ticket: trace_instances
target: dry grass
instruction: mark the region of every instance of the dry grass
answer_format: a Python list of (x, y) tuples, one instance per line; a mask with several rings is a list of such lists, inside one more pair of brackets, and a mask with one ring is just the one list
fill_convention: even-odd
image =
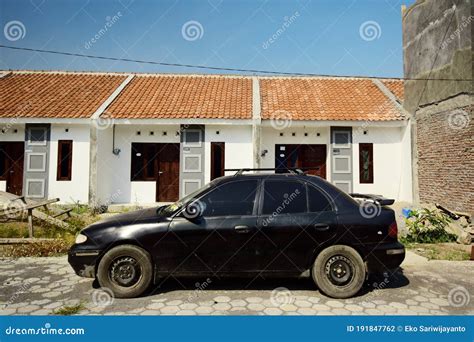
[[(62, 255), (66, 253), (72, 244), (74, 243), (75, 237), (79, 231), (91, 223), (98, 220), (99, 217), (86, 211), (84, 211), (66, 220), (69, 224), (71, 229), (67, 230), (47, 223), (37, 219), (33, 220), (34, 234), (34, 238), (48, 238), (52, 241), (40, 241), (32, 243), (4, 245), (0, 245), (0, 257), (19, 257), (32, 256), (37, 257)], [(28, 238), (28, 225), (24, 218), (22, 221), (14, 221), (0, 222), (0, 238)]]
[(435, 244), (415, 243), (411, 243), (406, 245), (406, 247), (415, 253), (427, 258), (431, 260), (442, 260), (461, 261), (470, 259), (470, 255), (471, 245), (462, 245), (454, 243), (441, 243)]

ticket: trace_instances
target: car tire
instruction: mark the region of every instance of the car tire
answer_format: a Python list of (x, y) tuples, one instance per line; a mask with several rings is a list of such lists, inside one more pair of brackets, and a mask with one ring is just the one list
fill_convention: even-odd
[(351, 297), (357, 294), (364, 284), (366, 277), (366, 269), (363, 259), (357, 251), (351, 247), (344, 245), (335, 245), (327, 248), (320, 252), (313, 265), (312, 272), (312, 278), (322, 293), (330, 297), (341, 299)]
[(146, 251), (139, 247), (132, 245), (120, 245), (109, 250), (103, 257), (99, 263), (97, 271), (97, 278), (101, 287), (111, 290), (116, 298), (131, 298), (140, 296), (149, 286), (152, 280), (153, 274), (153, 268), (150, 256)]

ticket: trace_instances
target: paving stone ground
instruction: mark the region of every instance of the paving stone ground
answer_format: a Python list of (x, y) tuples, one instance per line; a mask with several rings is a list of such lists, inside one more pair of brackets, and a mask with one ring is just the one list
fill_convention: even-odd
[(0, 259), (0, 315), (49, 315), (59, 308), (83, 302), (84, 308), (77, 314), (92, 315), (449, 315), (459, 315), (474, 314), (474, 270), (474, 262), (428, 261), (414, 257), (403, 264), (401, 269), (388, 277), (371, 278), (361, 293), (354, 298), (343, 300), (329, 298), (319, 292), (310, 279), (224, 279), (212, 278), (187, 280), (170, 278), (142, 297), (133, 299), (113, 299), (106, 290), (101, 290), (96, 281), (76, 276), (68, 264), (66, 257)]

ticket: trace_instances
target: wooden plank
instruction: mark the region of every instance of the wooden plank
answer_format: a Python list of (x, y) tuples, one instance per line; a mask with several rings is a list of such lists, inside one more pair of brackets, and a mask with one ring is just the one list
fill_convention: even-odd
[(68, 214), (69, 218), (71, 216), (70, 213), (73, 209), (71, 208), (66, 210), (65, 210), (53, 215), (50, 215), (54, 218), (56, 218), (65, 214)]
[(18, 212), (19, 213), (23, 211), (26, 211), (30, 209), (34, 209), (39, 207), (58, 202), (61, 199), (57, 198), (52, 199), (39, 202), (33, 202), (29, 203), (25, 206), (22, 205), (17, 208), (4, 208), (0, 209), (0, 215), (4, 214), (4, 212), (8, 212), (9, 214), (10, 215)]
[(34, 217), (49, 223), (68, 230), (72, 230), (68, 223), (53, 217), (42, 212), (38, 210), (33, 210), (32, 212)]
[(28, 212), (28, 224), (29, 238), (33, 238), (33, 218), (32, 209), (29, 209)]

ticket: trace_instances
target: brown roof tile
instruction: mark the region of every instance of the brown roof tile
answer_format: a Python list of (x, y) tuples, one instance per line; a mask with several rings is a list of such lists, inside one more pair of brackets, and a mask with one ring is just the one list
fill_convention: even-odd
[(404, 82), (401, 80), (383, 80), (382, 82), (397, 98), (401, 101), (405, 100), (404, 99)]
[(174, 75), (172, 76), (135, 76), (114, 102), (109, 107), (106, 112), (109, 117), (116, 118), (139, 119), (153, 119), (157, 118), (164, 119), (182, 118), (221, 119), (250, 119), (252, 115), (252, 80), (247, 77), (211, 76), (188, 76)]
[(20, 73), (15, 72), (0, 78), (0, 117), (45, 118), (89, 118), (98, 108), (126, 78), (125, 76), (98, 74), (42, 72)]
[(382, 121), (403, 119), (403, 115), (390, 99), (369, 79), (313, 78), (262, 78), (260, 82), (262, 109), (262, 119), (282, 118), (296, 120), (347, 120)]

